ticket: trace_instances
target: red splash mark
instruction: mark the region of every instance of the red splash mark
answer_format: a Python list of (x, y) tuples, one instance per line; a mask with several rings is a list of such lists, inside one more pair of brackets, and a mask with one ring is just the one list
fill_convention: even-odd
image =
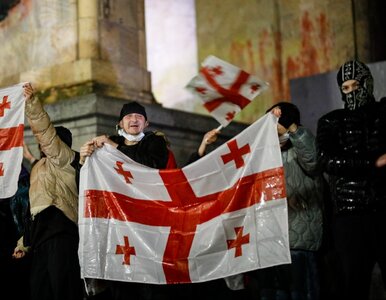
[(314, 28), (313, 24), (310, 19), (308, 11), (306, 11), (302, 19), (301, 26), (301, 32), (302, 38), (300, 56), (302, 62), (303, 76), (307, 76), (315, 74), (320, 73), (320, 70), (318, 66), (319, 61), (318, 60), (318, 55), (315, 43), (314, 34)]
[(263, 29), (259, 34), (258, 39), (259, 40), (258, 45), (259, 60), (260, 64), (259, 66), (264, 77), (271, 85), (271, 90), (274, 100), (279, 99), (283, 96), (282, 81), (283, 83), (282, 72), (282, 67), (280, 58), (281, 56), (281, 42), (280, 33), (274, 34), (274, 38), (273, 43), (275, 51), (275, 57), (269, 62), (265, 54), (272, 50), (272, 35), (267, 29)]
[(254, 55), (253, 57), (254, 52), (252, 42), (251, 40), (247, 40), (247, 46), (246, 44), (248, 60), (249, 64), (249, 69), (246, 71), (250, 72), (253, 72), (255, 70), (255, 66)]
[(243, 63), (245, 62), (244, 58), (245, 48), (245, 44), (239, 42), (233, 41), (232, 41), (230, 49), (230, 62), (233, 64), (242, 68), (244, 68), (247, 66)]
[[(275, 102), (283, 98), (284, 94), (284, 90), (283, 86), (285, 86), (287, 80), (283, 76), (282, 67), (283, 69), (281, 58), (282, 54), (282, 50), (281, 35), (279, 31), (273, 34), (267, 29), (263, 29), (259, 34), (258, 39), (259, 66), (263, 75), (265, 80), (269, 82), (271, 86), (271, 91)], [(266, 53), (272, 52), (272, 43), (273, 45), (275, 54), (270, 62), (267, 58)]]
[(244, 70), (250, 73), (254, 74), (255, 70), (255, 62), (253, 54), (254, 56), (255, 50), (254, 52), (252, 41), (248, 40), (244, 43), (240, 42), (236, 42), (234, 41), (231, 43), (230, 54), (231, 63), (242, 68)]
[(321, 49), (323, 56), (324, 64), (325, 68), (323, 68), (323, 72), (329, 70), (330, 62), (330, 54), (332, 42), (329, 33), (329, 24), (326, 15), (322, 12), (319, 17), (317, 19), (319, 26), (320, 31), (319, 32), (319, 40), (321, 44)]
[(286, 83), (288, 83), (284, 85), (284, 94), (286, 99), (290, 99), (289, 79), (291, 78), (295, 78), (300, 76), (299, 73), (299, 65), (300, 65), (299, 61), (297, 61), (295, 60), (297, 59), (290, 56), (288, 58), (287, 56), (286, 67)]
[[(247, 40), (243, 43), (234, 41), (231, 43), (230, 54), (230, 61), (244, 70), (261, 78), (269, 82), (271, 87), (271, 91), (275, 99), (282, 99), (283, 95), (283, 76), (281, 60), (280, 61), (281, 53), (281, 40), (280, 33), (274, 34), (274, 39), (272, 39), (272, 32), (265, 28), (258, 34), (257, 51), (253, 48), (253, 44), (251, 40)], [(272, 46), (274, 46), (275, 57), (270, 60), (266, 54), (271, 53), (272, 51)], [(258, 64), (255, 60), (256, 54), (258, 54)]]
[[(313, 75), (329, 70), (331, 60), (330, 59), (331, 46), (330, 29), (329, 23), (327, 17), (324, 13), (320, 13), (315, 19), (315, 21), (312, 20), (308, 11), (305, 11), (301, 19), (301, 46), (299, 55), (295, 56), (288, 56), (286, 63), (286, 76), (288, 79)], [(289, 89), (289, 84), (285, 85), (286, 89)], [(289, 96), (289, 90), (284, 93)]]
[[(290, 99), (289, 79), (313, 75), (326, 71), (330, 68), (330, 64), (331, 60), (330, 55), (332, 47), (330, 28), (326, 14), (321, 13), (315, 18), (306, 10), (300, 17), (300, 48), (298, 54), (283, 58), (282, 38), (280, 32), (272, 33), (269, 28), (264, 28), (257, 34), (257, 49), (253, 50), (253, 43), (249, 40), (243, 43), (235, 42), (231, 44), (230, 54), (231, 62), (252, 73), (257, 75), (270, 83), (274, 103), (283, 99)], [(258, 58), (258, 62), (256, 66), (254, 56), (257, 52)], [(270, 55), (273, 50), (275, 55)]]
[(263, 73), (266, 74), (268, 73), (269, 65), (266, 61), (265, 53), (269, 47), (269, 34), (267, 30), (265, 29), (259, 34), (258, 41), (258, 51), (260, 59), (260, 69), (261, 67)]
[(273, 77), (273, 81), (277, 87), (273, 92), (273, 96), (276, 101), (280, 100), (278, 99), (283, 99), (286, 91), (285, 92), (285, 87), (288, 86), (286, 78), (283, 78), (283, 74), (282, 69), (283, 68), (282, 63), (281, 56), (282, 58), (282, 50), (281, 33), (277, 31), (274, 35), (275, 57), (272, 62)]
[(286, 65), (287, 75), (296, 78), (294, 77), (299, 77), (301, 73), (300, 70), (299, 66), (300, 64), (297, 58), (296, 58), (289, 56), (287, 59)]

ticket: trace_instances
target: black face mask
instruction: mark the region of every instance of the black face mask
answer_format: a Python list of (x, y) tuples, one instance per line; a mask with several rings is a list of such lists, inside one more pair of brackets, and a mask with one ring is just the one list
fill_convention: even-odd
[(359, 86), (357, 89), (346, 94), (343, 94), (342, 98), (345, 103), (345, 108), (349, 110), (356, 110), (356, 109), (364, 106), (370, 102), (372, 102), (372, 95), (369, 94), (366, 88)]
[(371, 102), (375, 101), (373, 94), (373, 78), (371, 74), (370, 70), (364, 63), (354, 60), (353, 61), (349, 61), (342, 65), (337, 75), (337, 81), (340, 88), (344, 82), (348, 80), (356, 80), (358, 83), (358, 88), (352, 92), (345, 94), (341, 89), (342, 99), (345, 103), (345, 108), (349, 110), (355, 110), (366, 105)]

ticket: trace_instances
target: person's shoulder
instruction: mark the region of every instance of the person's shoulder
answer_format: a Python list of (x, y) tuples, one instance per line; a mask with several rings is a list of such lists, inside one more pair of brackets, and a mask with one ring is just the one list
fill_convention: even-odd
[(145, 132), (145, 135), (144, 140), (150, 141), (153, 140), (162, 141), (168, 144), (168, 141), (165, 134), (161, 131), (155, 130), (156, 131), (151, 131)]
[(386, 97), (383, 97), (377, 102), (380, 107), (385, 108), (386, 106)]
[(163, 149), (167, 149), (168, 148), (168, 144), (166, 139), (164, 135), (161, 134), (157, 131), (147, 131), (149, 132), (145, 132), (145, 135), (143, 139), (139, 142), (140, 147), (151, 148)]
[(384, 115), (386, 112), (386, 97), (382, 97), (379, 101), (374, 101), (370, 103), (363, 109), (366, 111), (367, 111), (372, 114), (373, 113), (375, 113), (379, 115)]
[(346, 110), (344, 109), (335, 109), (321, 116), (319, 120), (332, 119), (336, 118), (346, 113)]

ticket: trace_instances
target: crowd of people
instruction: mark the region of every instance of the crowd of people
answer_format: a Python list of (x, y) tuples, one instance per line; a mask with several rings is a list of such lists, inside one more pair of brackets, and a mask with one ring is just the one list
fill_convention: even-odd
[[(67, 128), (60, 126), (55, 127), (34, 92), (31, 84), (24, 85), (25, 113), (40, 150), (40, 158), (36, 159), (25, 145), (24, 156), (32, 165), (30, 173), (24, 166), (20, 175), (18, 192), (14, 197), (0, 200), (0, 229), (5, 239), (1, 245), (0, 281), (6, 285), (18, 277), (27, 288), (11, 293), (24, 299), (39, 300), (116, 299), (214, 299), (305, 299), (314, 300), (335, 298), (340, 299), (369, 299), (373, 268), (378, 263), (386, 287), (386, 99), (377, 102), (373, 95), (373, 77), (368, 67), (360, 61), (352, 60), (341, 65), (337, 75), (338, 85), (345, 108), (332, 111), (318, 119), (316, 136), (301, 123), (301, 113), (295, 105), (287, 101), (276, 103), (265, 112), (275, 114), (278, 120), (277, 129), (285, 176), (288, 217), (288, 229), (291, 263), (257, 270), (242, 274), (243, 290), (231, 290), (223, 279), (201, 283), (160, 285), (114, 281), (93, 281), (97, 292), (89, 293), (80, 275), (80, 267), (78, 255), (79, 235), (77, 224), (79, 170), (96, 149), (109, 144), (136, 162), (152, 168), (163, 169), (176, 166), (166, 136), (160, 132), (145, 131), (149, 124), (145, 108), (135, 101), (123, 104), (118, 121), (117, 134), (113, 136), (101, 135), (86, 141), (78, 152), (72, 149), (72, 134)], [(199, 159), (206, 154), (208, 145), (214, 144), (220, 132), (217, 128), (205, 133), (200, 145), (187, 160), (187, 164)]]

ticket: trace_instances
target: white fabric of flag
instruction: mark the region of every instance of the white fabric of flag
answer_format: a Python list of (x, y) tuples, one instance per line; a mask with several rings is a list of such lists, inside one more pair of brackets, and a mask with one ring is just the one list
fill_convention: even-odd
[(224, 127), (228, 125), (240, 111), (259, 95), (268, 88), (268, 83), (227, 62), (220, 59), (214, 56), (208, 56), (203, 62), (199, 74), (192, 79), (187, 85), (186, 88), (201, 99), (206, 110)]
[(23, 95), (23, 83), (0, 89), (0, 198), (8, 198), (13, 196), (17, 192), (19, 174), (20, 174), (23, 157), (24, 122), (24, 117), (25, 101)]
[(253, 270), (290, 262), (287, 209), (283, 169), (277, 135), (277, 118), (268, 113), (235, 137), (199, 160), (181, 169), (161, 170), (149, 168), (135, 162), (116, 149), (108, 145), (96, 150), (81, 169), (80, 179), (79, 218), (80, 241), (79, 252), (82, 277), (134, 282), (161, 284), (200, 282), (221, 278)]

